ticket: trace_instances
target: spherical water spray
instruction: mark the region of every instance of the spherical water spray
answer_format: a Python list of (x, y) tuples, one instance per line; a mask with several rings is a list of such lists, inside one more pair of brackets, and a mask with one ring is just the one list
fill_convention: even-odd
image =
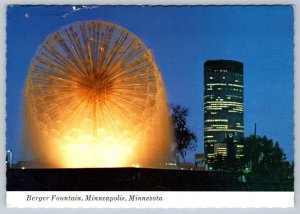
[(97, 21), (91, 21), (72, 24), (64, 27), (60, 30), (48, 36), (37, 52), (31, 64), (26, 84), (24, 105), (25, 125), (24, 131), (25, 140), (44, 167), (129, 167), (133, 166), (150, 167), (156, 167), (164, 163), (170, 156), (172, 137), (172, 131), (165, 91), (162, 78), (149, 49), (134, 35), (122, 27), (109, 23)]

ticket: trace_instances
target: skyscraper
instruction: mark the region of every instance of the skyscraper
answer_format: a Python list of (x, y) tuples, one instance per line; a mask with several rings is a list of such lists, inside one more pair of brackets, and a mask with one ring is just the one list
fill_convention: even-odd
[[(239, 140), (244, 134), (244, 123), (243, 117), (244, 113), (243, 102), (243, 63), (231, 60), (209, 60), (204, 63), (204, 144), (205, 148), (204, 149), (208, 165), (210, 164), (212, 159), (218, 155), (227, 156), (230, 151), (234, 150), (234, 155), (237, 159), (243, 156), (243, 145), (239, 144)], [(232, 145), (231, 145), (227, 142), (232, 142)]]

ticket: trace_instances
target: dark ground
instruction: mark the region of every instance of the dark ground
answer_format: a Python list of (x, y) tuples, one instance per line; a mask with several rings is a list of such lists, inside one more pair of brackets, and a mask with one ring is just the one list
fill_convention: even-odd
[(195, 171), (163, 169), (133, 168), (86, 168), (82, 169), (7, 169), (7, 190), (10, 191), (293, 191), (293, 184), (273, 183), (245, 183), (239, 182), (239, 175), (222, 172), (206, 171)]

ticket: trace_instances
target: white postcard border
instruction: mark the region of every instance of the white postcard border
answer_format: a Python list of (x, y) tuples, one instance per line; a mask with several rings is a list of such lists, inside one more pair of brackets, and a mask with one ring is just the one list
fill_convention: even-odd
[[(294, 203), (294, 196), (296, 196), (295, 200), (299, 203), (299, 195), (297, 192), (299, 185), (299, 167), (296, 163), (295, 171), (296, 178), (295, 187), (296, 193), (292, 192), (245, 192), (248, 196), (240, 196), (241, 193), (231, 192), (226, 193), (231, 195), (223, 195), (224, 192), (215, 192), (214, 200), (234, 201), (240, 201), (242, 197), (247, 197), (248, 201), (246, 207), (270, 207), (277, 208), (290, 207), (291, 203)], [(16, 192), (7, 191), (6, 193), (5, 186), (6, 181), (5, 174), (5, 166), (4, 161), (2, 161), (1, 167), (1, 177), (0, 181), (1, 185), (1, 193), (0, 195), (1, 203), (0, 213), (35, 213), (35, 211), (32, 209), (14, 209), (12, 210), (4, 208), (5, 194), (7, 195), (6, 203), (8, 207), (22, 207), (20, 202), (17, 198), (13, 199), (15, 197), (22, 197), (22, 194), (27, 194), (31, 192)], [(296, 59), (299, 59), (299, 37), (295, 36), (297, 42), (295, 46), (296, 50), (295, 61), (295, 114), (295, 148), (299, 143), (299, 111), (297, 111), (300, 103), (299, 100), (299, 71), (299, 64)], [(267, 214), (274, 213), (298, 213), (299, 209), (299, 205), (294, 209), (245, 209), (243, 212), (239, 209), (219, 209), (219, 211), (212, 209), (201, 209), (201, 213), (254, 213), (263, 213)], [(0, 0), (1, 23), (0, 28), (2, 28), (0, 46), (2, 49), (0, 55), (5, 57), (5, 5), (9, 3), (53, 3), (62, 3), (62, 0), (52, 0), (40, 1), (30, 0), (26, 1), (22, 0), (15, 0), (11, 1), (5, 0), (2, 2)], [(300, 6), (296, 0), (290, 0), (286, 1), (282, 0), (275, 0), (271, 1), (265, 0), (262, 1), (258, 0), (247, 0), (242, 2), (235, 0), (228, 0), (226, 4), (293, 4), (296, 6)], [(1, 90), (0, 96), (1, 106), (0, 110), (1, 114), (0, 132), (1, 140), (5, 142), (5, 90)], [(0, 79), (1, 85), (1, 89), (5, 88), (5, 64), (5, 60), (1, 60), (0, 67), (4, 69), (1, 69), (1, 75)], [(208, 0), (198, 1), (191, 1), (193, 2), (211, 4), (224, 4), (225, 2), (220, 0), (206, 1)], [(127, 210), (119, 210), (111, 211), (113, 213), (129, 213), (128, 211), (135, 213), (141, 212), (133, 209)], [(54, 213), (52, 209), (38, 209), (36, 213)], [(99, 3), (99, 1), (89, 0), (85, 1), (81, 0), (77, 4)], [(197, 203), (205, 204), (200, 200), (209, 192), (201, 192), (197, 201)], [(0, 150), (2, 154), (5, 154), (5, 143), (0, 145), (1, 146)], [(299, 19), (299, 12), (295, 11), (295, 23), (299, 23), (297, 16)], [(182, 192), (167, 192), (178, 196), (183, 197)], [(55, 210), (59, 213), (69, 213), (70, 210)], [(14, 201), (15, 200), (17, 206), (9, 206), (9, 202)], [(153, 210), (153, 213), (167, 213), (160, 210)], [(261, 202), (257, 205), (256, 200), (260, 201), (264, 201), (264, 206), (260, 206)], [(120, 1), (105, 1), (101, 1), (102, 4), (106, 2), (116, 2), (120, 4)], [(300, 159), (298, 154), (294, 156), (296, 162)], [(66, 4), (72, 4), (72, 1), (68, 0), (63, 2)], [(86, 213), (96, 213), (95, 210), (91, 209)], [(150, 2), (153, 4), (162, 2), (154, 0)], [(299, 35), (299, 29), (297, 26), (295, 29), (297, 35)], [(193, 212), (189, 211), (188, 213), (199, 213), (199, 210), (194, 210)], [(73, 210), (74, 213), (81, 213), (80, 209), (76, 210)], [(241, 207), (241, 204), (237, 204), (232, 208)], [(6, 160), (5, 156), (1, 156), (1, 160)], [(46, 194), (56, 193), (54, 192), (43, 192)], [(169, 213), (180, 213), (173, 210)], [(220, 199), (219, 194), (226, 198)], [(251, 202), (256, 205), (250, 206), (250, 201)], [(181, 4), (184, 4), (184, 1), (180, 0)], [(41, 192), (32, 192), (36, 194)], [(212, 207), (215, 208), (217, 203)], [(91, 192), (95, 194), (99, 192)], [(230, 207), (226, 203), (226, 207)], [(26, 207), (30, 207), (30, 205), (26, 205)], [(130, 1), (124, 1), (130, 3)], [(59, 195), (62, 192), (58, 192)], [(202, 206), (211, 208), (207, 206)]]
[(132, 191), (128, 192), (118, 191), (62, 191), (7, 191), (6, 203), (8, 208), (222, 208), (226, 207), (235, 208), (289, 208), (294, 207), (294, 192), (150, 192)]

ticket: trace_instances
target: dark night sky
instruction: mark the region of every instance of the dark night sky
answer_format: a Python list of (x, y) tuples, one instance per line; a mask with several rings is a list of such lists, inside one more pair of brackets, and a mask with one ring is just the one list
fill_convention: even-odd
[[(14, 161), (18, 161), (20, 157), (20, 146), (22, 142), (22, 112), (23, 92), (26, 78), (30, 64), (38, 47), (48, 35), (56, 31), (65, 25), (73, 22), (87, 20), (102, 20), (121, 25), (136, 35), (152, 50), (157, 64), (162, 74), (166, 88), (169, 102), (187, 107), (190, 111), (188, 123), (190, 127), (198, 136), (198, 145), (197, 152), (203, 152), (203, 63), (209, 59), (227, 59), (236, 60), (244, 63), (244, 91), (245, 113), (244, 120), (246, 137), (254, 131), (254, 123), (257, 123), (257, 135), (264, 135), (279, 142), (286, 153), (289, 160), (293, 160), (293, 126), (293, 93), (294, 87), (293, 56), (293, 8), (288, 6), (242, 6), (176, 7), (101, 7), (87, 9), (82, 9), (72, 12), (72, 6), (44, 6), (36, 7), (16, 6), (8, 8), (7, 17), (7, 149), (12, 149), (14, 153)], [(193, 161), (193, 151), (188, 156), (188, 161)]]

